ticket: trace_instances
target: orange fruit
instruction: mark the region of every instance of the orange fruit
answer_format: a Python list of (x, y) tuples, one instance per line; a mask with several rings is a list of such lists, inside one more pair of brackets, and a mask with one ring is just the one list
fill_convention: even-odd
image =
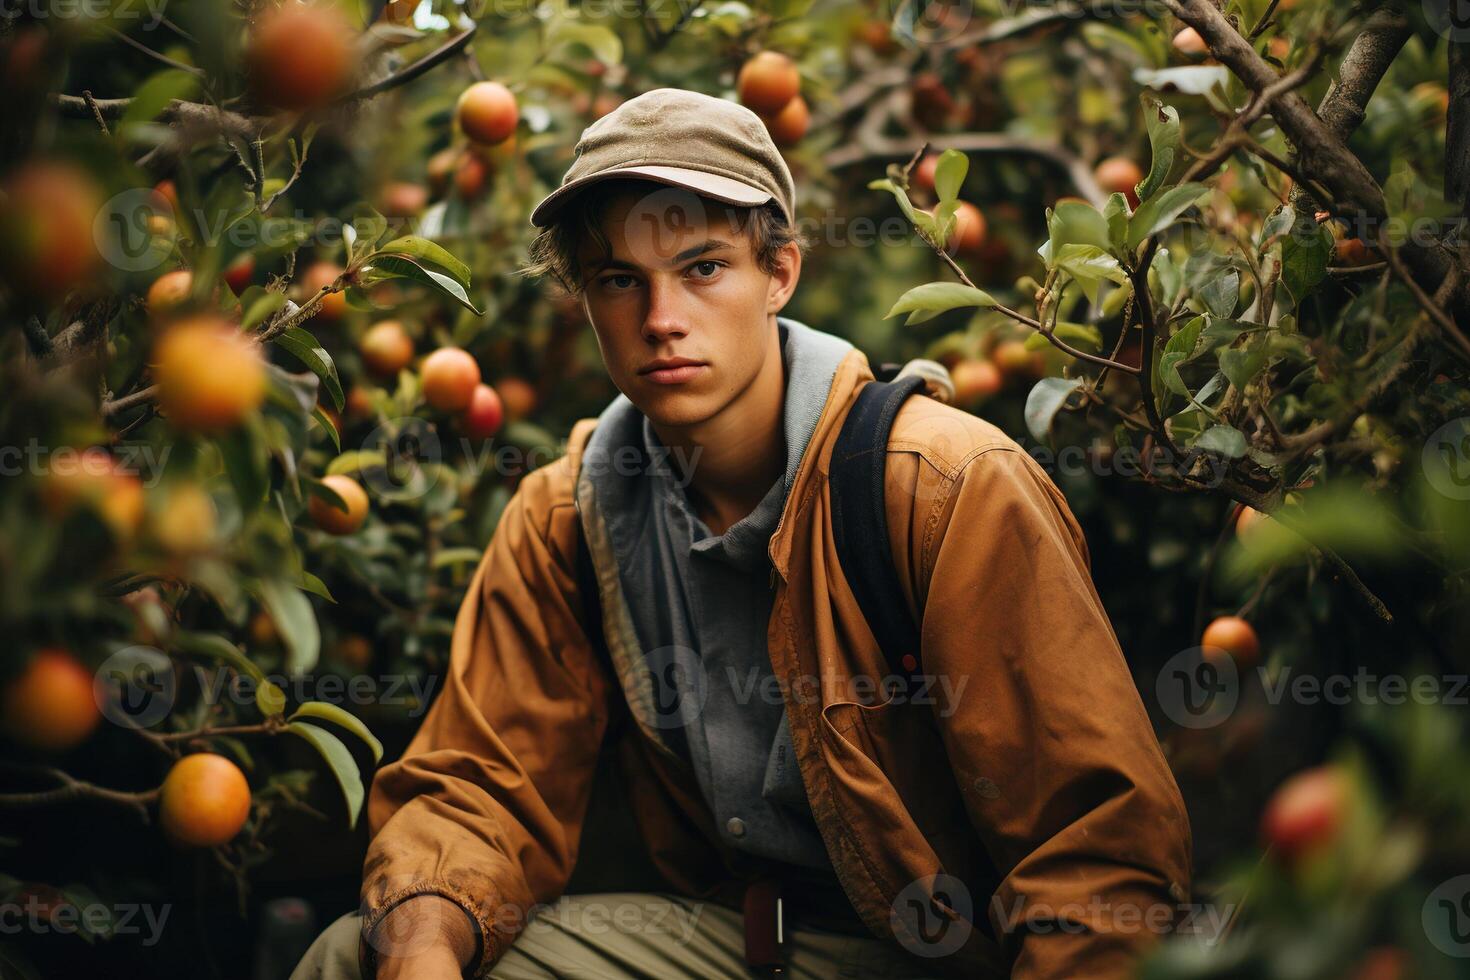
[(446, 347), (436, 350), (424, 359), (421, 368), (423, 394), (427, 402), (434, 408), (443, 412), (460, 412), (469, 406), (476, 387), (481, 381), (480, 367), (469, 353), (459, 348)]
[(797, 144), (807, 132), (811, 121), (810, 112), (806, 102), (801, 96), (797, 95), (787, 102), (786, 106), (773, 116), (763, 118), (767, 128), (777, 146), (788, 147)]
[(1003, 379), (1001, 373), (993, 363), (984, 359), (968, 358), (958, 362), (950, 369), (951, 379), (955, 388), (955, 402), (957, 406), (968, 407), (979, 404), (999, 391), (1002, 387)]
[(187, 555), (207, 549), (214, 540), (217, 521), (217, 512), (212, 496), (198, 484), (193, 482), (181, 482), (169, 488), (162, 505), (153, 516), (153, 535), (163, 547), (174, 554)]
[(75, 461), (57, 454), (47, 471), (42, 493), (45, 505), (52, 516), (63, 517), (79, 505), (92, 508), (118, 538), (126, 540), (135, 533), (145, 516), (146, 504), (142, 483), (136, 474), (128, 472), (120, 462), (99, 447), (92, 447), (81, 453)]
[(472, 439), (481, 440), (490, 438), (500, 429), (504, 416), (504, 409), (500, 398), (495, 389), (488, 385), (481, 383), (475, 387), (469, 404), (459, 418), (459, 425), (462, 431)]
[(501, 400), (507, 420), (528, 417), (535, 410), (537, 399), (536, 389), (529, 381), (517, 376), (506, 376), (496, 381), (495, 388)]
[[(344, 268), (329, 261), (318, 261), (307, 267), (302, 274), (300, 282), (301, 293), (298, 301), (304, 303), (321, 289), (335, 282), (343, 274)], [(347, 313), (348, 307), (345, 295), (341, 290), (326, 295), (313, 319), (317, 321), (332, 322), (339, 320)]]
[(740, 102), (760, 115), (772, 116), (780, 112), (799, 93), (800, 77), (796, 64), (786, 55), (773, 51), (763, 51), (744, 62), (737, 77), (737, 94)]
[(42, 750), (63, 751), (80, 743), (95, 729), (101, 717), (94, 693), (94, 676), (70, 652), (57, 648), (46, 648), (35, 653), (20, 675), (8, 684), (2, 697), (4, 728), (16, 740)]
[(1263, 813), (1261, 825), (1262, 837), (1284, 861), (1290, 862), (1332, 841), (1343, 825), (1350, 796), (1350, 787), (1344, 773), (1330, 766), (1320, 766), (1294, 775), (1284, 782), (1271, 797)]
[(1108, 193), (1123, 193), (1131, 207), (1137, 207), (1139, 200), (1135, 190), (1136, 185), (1142, 182), (1145, 175), (1137, 163), (1128, 158), (1120, 156), (1112, 156), (1100, 162), (1095, 169), (1094, 176), (1101, 188)]
[(321, 482), (340, 496), (347, 507), (345, 511), (326, 499), (314, 494), (308, 499), (308, 512), (313, 521), (323, 530), (331, 534), (340, 536), (354, 533), (363, 525), (369, 509), (369, 500), (365, 491), (360, 484), (346, 475), (336, 474), (324, 477)]
[(1209, 54), (1209, 47), (1197, 30), (1192, 27), (1185, 27), (1175, 34), (1172, 42), (1175, 49), (1181, 53), (1193, 57), (1197, 57)]
[(1206, 659), (1211, 659), (1212, 651), (1217, 655), (1222, 651), (1230, 656), (1241, 668), (1250, 668), (1259, 662), (1261, 652), (1259, 639), (1253, 627), (1245, 620), (1237, 616), (1221, 616), (1212, 621), (1204, 630), (1200, 643)]
[(163, 274), (150, 285), (146, 297), (147, 310), (151, 316), (160, 317), (181, 307), (188, 301), (192, 291), (192, 273), (186, 269), (178, 269)]
[(410, 363), (414, 354), (413, 342), (398, 320), (386, 320), (376, 324), (365, 333), (360, 344), (360, 352), (365, 364), (371, 372), (381, 377), (390, 378), (396, 377), (399, 371)]
[(515, 132), (519, 115), (516, 97), (504, 84), (491, 81), (481, 81), (470, 85), (461, 95), (456, 106), (456, 117), (460, 128), (470, 140), (480, 144), (493, 145), (503, 142)]
[(43, 300), (55, 300), (71, 289), (84, 284), (102, 262), (93, 233), (93, 222), (102, 207), (102, 196), (89, 174), (70, 163), (39, 162), (25, 164), (0, 185), (0, 200), (7, 202), (0, 210), (0, 271), (5, 273), (12, 288), (23, 295)]
[(253, 96), (262, 106), (298, 112), (322, 106), (345, 90), (356, 69), (356, 51), (352, 27), (335, 3), (302, 4), (289, 0), (281, 5), (268, 7), (258, 16), (246, 42), (245, 63)]
[(164, 780), (159, 799), (159, 820), (164, 833), (176, 843), (192, 846), (216, 846), (226, 843), (236, 835), (244, 825), (250, 813), (251, 793), (248, 781), (237, 765), (223, 756), (212, 753), (197, 753), (186, 756), (175, 763)]
[(213, 317), (199, 317), (174, 325), (160, 338), (153, 351), (153, 375), (158, 387), (158, 404), (173, 425), (185, 431), (218, 431), (236, 425), (263, 402), (266, 392), (266, 372), (258, 345), (225, 320)]

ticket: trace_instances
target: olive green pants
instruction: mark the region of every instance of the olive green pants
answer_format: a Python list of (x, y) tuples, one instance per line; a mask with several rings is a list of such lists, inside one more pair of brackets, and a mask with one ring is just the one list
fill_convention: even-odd
[[(741, 914), (719, 905), (662, 893), (626, 893), (568, 896), (538, 911), (489, 975), (496, 980), (648, 978), (694, 978), (716, 980), (751, 977), (744, 963), (744, 935)], [(794, 980), (828, 980), (938, 977), (934, 963), (910, 955), (890, 941), (796, 928), (788, 936), (789, 963), (785, 976)], [(351, 913), (337, 920), (317, 938), (291, 976), (291, 980), (361, 980), (357, 963), (361, 917)]]

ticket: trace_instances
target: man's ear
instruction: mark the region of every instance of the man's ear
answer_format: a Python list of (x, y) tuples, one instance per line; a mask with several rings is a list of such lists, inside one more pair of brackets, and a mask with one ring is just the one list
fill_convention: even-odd
[(771, 314), (780, 313), (794, 292), (800, 277), (802, 258), (800, 247), (794, 242), (789, 242), (778, 252), (774, 270), (771, 276), (768, 291), (767, 313)]

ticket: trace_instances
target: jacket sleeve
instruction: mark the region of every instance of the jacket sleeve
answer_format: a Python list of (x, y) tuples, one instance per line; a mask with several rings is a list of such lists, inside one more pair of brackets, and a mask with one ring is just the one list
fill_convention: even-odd
[(1128, 977), (1139, 952), (1169, 929), (1188, 893), (1191, 853), (1188, 816), (1089, 573), (1085, 540), (1061, 493), (1034, 460), (1013, 445), (978, 448), (964, 461), (934, 509), (921, 637), (925, 673), (967, 680), (961, 696), (939, 713), (941, 732), (971, 819), (1002, 879), (986, 910), (1019, 978)]
[(401, 759), (377, 772), (367, 801), (371, 838), (363, 879), (364, 938), (395, 905), (419, 894), (438, 894), (461, 906), (478, 926), (481, 955), (472, 968), (485, 973), (514, 939), (532, 905), (560, 896), (574, 864), (599, 749), (607, 722), (607, 682), (580, 625), (573, 553), (554, 548), (547, 539), (574, 540), (567, 525), (556, 524), (562, 534), (547, 534), (553, 522), (578, 520), (569, 502), (535, 517), (528, 499), (545, 491), (545, 469), (529, 474), (506, 507), (457, 614), (444, 686)]

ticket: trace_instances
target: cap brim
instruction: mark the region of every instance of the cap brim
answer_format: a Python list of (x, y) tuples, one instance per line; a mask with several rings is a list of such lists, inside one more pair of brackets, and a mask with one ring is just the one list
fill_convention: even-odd
[(757, 206), (773, 199), (773, 194), (725, 176), (690, 169), (666, 166), (633, 166), (604, 171), (588, 175), (561, 186), (541, 201), (531, 213), (530, 222), (537, 227), (546, 227), (577, 192), (594, 183), (617, 178), (637, 178), (688, 189), (696, 193), (725, 203), (742, 206)]

